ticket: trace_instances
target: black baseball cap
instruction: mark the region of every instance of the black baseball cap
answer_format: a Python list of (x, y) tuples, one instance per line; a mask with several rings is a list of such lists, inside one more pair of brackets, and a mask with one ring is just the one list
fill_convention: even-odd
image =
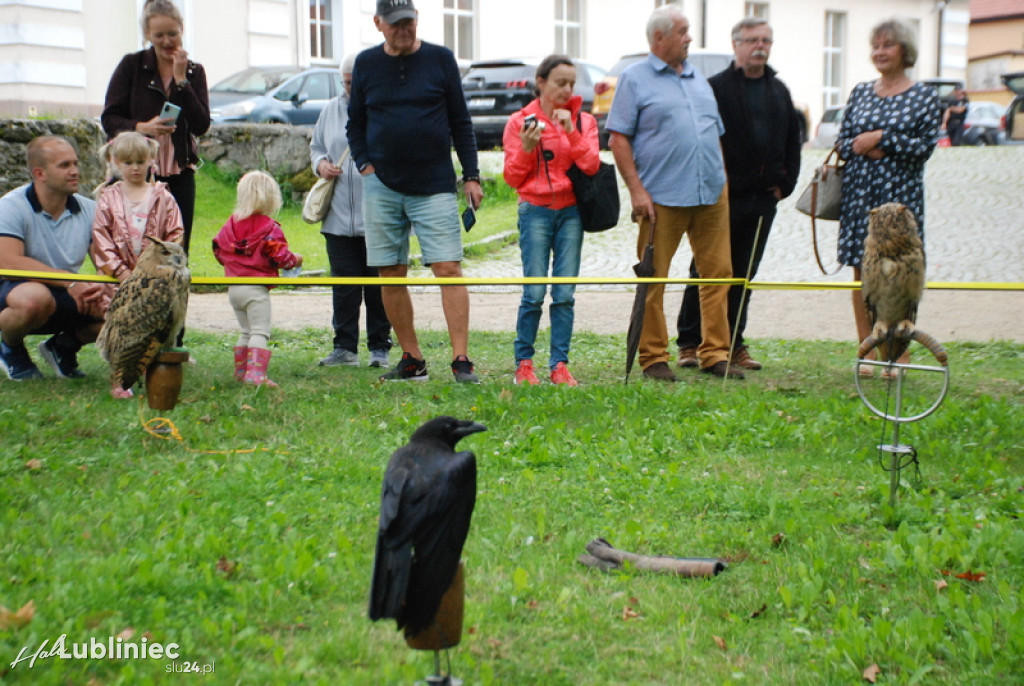
[(377, 0), (376, 13), (382, 20), (389, 24), (393, 24), (405, 19), (417, 19), (417, 14), (415, 8), (411, 0)]

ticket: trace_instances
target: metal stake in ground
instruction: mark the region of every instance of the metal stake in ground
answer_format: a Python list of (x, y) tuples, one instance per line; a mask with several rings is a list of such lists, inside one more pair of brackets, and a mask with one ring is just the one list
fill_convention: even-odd
[[(884, 443), (877, 446), (879, 452), (890, 454), (890, 491), (889, 504), (891, 508), (895, 506), (901, 469), (918, 461), (914, 447), (900, 443), (900, 429), (902, 424), (921, 420), (931, 414), (941, 405), (948, 391), (949, 381), (948, 355), (943, 347), (932, 337), (920, 330), (915, 330), (909, 338), (919, 342), (931, 352), (941, 367), (865, 359), (866, 355), (876, 348), (885, 339), (876, 339), (870, 336), (862, 342), (858, 350), (858, 358), (853, 367), (854, 380), (862, 402), (876, 415), (893, 424), (893, 441), (889, 444)], [(910, 370), (943, 374), (942, 386), (935, 402), (921, 413), (910, 416), (902, 416), (904, 374)], [(859, 373), (861, 365), (878, 366), (890, 370), (889, 383), (895, 382), (893, 412), (875, 407), (866, 396), (862, 385), (862, 378)]]

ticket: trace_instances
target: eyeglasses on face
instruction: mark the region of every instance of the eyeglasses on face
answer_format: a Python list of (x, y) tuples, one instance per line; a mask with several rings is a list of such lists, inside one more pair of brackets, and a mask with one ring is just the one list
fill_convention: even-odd
[(756, 37), (754, 38), (745, 38), (737, 39), (737, 42), (744, 44), (751, 45), (759, 44), (769, 45), (773, 44), (773, 38), (764, 38)]

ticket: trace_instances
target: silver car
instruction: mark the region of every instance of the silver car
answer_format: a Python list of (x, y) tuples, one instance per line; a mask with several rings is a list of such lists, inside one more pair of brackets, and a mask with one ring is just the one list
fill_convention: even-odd
[(831, 148), (835, 145), (840, 129), (845, 106), (834, 106), (826, 109), (815, 131), (815, 136), (811, 143), (811, 147), (816, 148)]

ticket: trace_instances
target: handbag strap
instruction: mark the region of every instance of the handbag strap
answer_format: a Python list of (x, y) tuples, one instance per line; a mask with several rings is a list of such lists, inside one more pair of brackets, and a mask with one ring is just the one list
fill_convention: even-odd
[[(816, 221), (818, 194), (818, 179), (813, 179), (811, 186), (811, 202), (810, 213), (812, 233), (812, 246), (816, 262), (822, 274), (826, 276), (831, 276), (836, 274), (842, 269), (843, 265), (839, 262), (833, 272), (826, 269), (821, 258), (818, 245)], [(834, 155), (836, 157), (837, 167), (842, 164), (842, 160), (839, 154), (837, 143), (829, 153), (822, 164), (822, 168), (826, 168)]]
[(828, 271), (824, 266), (819, 252), (816, 225), (816, 207), (817, 185), (814, 185), (812, 192), (812, 211), (811, 215), (812, 239), (813, 252), (818, 266), (823, 275), (828, 276), (837, 274), (843, 266), (841, 263), (838, 263), (834, 271)]

